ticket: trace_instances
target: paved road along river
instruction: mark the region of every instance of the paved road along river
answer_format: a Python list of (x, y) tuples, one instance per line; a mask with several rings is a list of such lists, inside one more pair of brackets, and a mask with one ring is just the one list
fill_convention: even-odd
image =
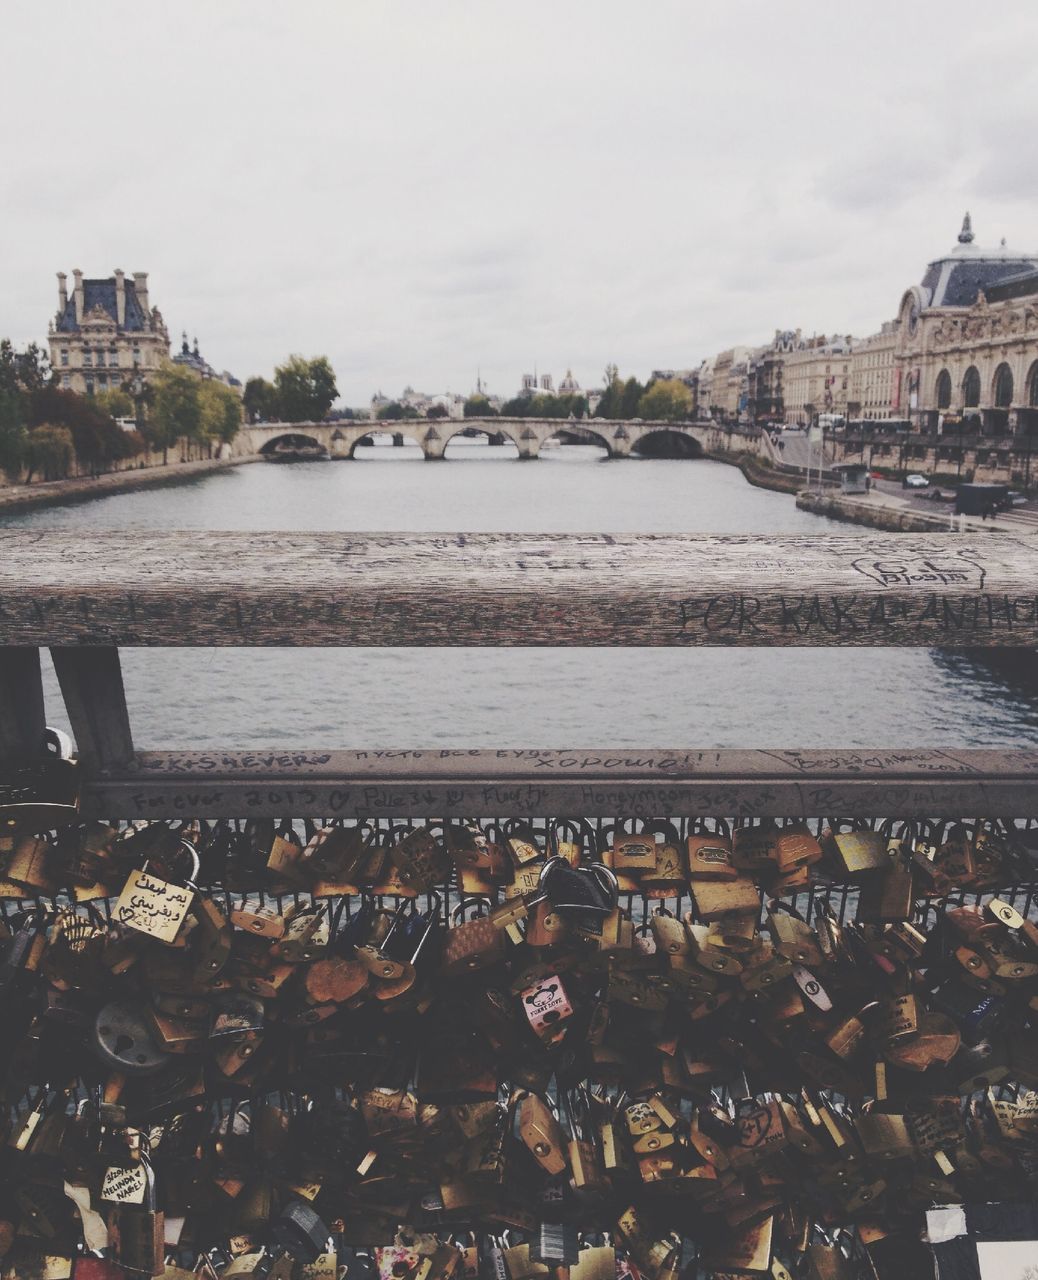
[[(123, 651), (135, 740), (141, 747), (286, 746), (399, 747), (726, 746), (981, 746), (1038, 744), (1038, 693), (967, 655), (921, 650), (251, 650)], [(238, 529), (344, 530), (821, 532), (832, 523), (796, 510), (792, 497), (750, 487), (737, 469), (708, 461), (606, 460), (601, 450), (578, 445), (546, 450), (536, 462), (519, 464), (512, 448), (456, 439), (444, 463), (426, 464), (417, 448), (371, 446), (353, 462), (248, 465), (174, 486), (0, 518), (0, 527), (149, 528)], [(56, 686), (50, 681), (50, 721), (60, 724)]]

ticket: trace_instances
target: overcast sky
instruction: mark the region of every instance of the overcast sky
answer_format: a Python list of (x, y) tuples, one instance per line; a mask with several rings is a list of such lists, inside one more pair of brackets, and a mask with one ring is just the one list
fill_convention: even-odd
[(568, 364), (583, 385), (598, 385), (608, 360), (643, 378), (653, 367), (687, 367), (728, 345), (766, 341), (777, 327), (867, 334), (895, 312), (902, 290), (954, 242), (964, 208), (971, 208), (979, 241), (1038, 250), (1034, 142), (1038, 100), (1038, 6), (937, 0), (859, 4), (733, 0), (174, 0), (3, 0), (0, 96), (7, 133), (0, 336), (41, 340), (56, 305), (56, 270), (108, 277), (114, 268), (149, 271), (151, 292), (176, 340), (185, 327), (212, 363), (243, 377), (266, 374), (290, 351), (330, 356), (346, 403), (364, 404), (375, 389), (471, 390), (479, 367), (491, 390), (511, 395), (526, 369), (563, 374)]

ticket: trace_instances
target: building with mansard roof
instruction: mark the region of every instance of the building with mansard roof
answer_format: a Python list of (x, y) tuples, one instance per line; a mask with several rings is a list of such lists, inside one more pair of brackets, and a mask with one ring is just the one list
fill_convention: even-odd
[(193, 349), (188, 346), (187, 332), (183, 332), (181, 350), (173, 358), (173, 363), (189, 370), (202, 380), (214, 380), (222, 382), (241, 396), (243, 392), (241, 381), (225, 370), (219, 373), (200, 353), (198, 340), (195, 336)]
[(112, 277), (85, 279), (81, 270), (74, 270), (72, 292), (68, 291), (66, 273), (58, 272), (58, 309), (48, 328), (51, 363), (62, 387), (86, 395), (122, 386), (139, 375), (145, 381), (169, 355), (169, 336), (159, 309), (150, 305), (147, 272), (135, 272), (130, 279), (118, 268)]
[(893, 397), (898, 416), (909, 418), (916, 427), (929, 432), (959, 427), (995, 437), (1038, 425), (1038, 254), (1009, 249), (1004, 241), (994, 249), (977, 245), (968, 212), (954, 248), (928, 265), (920, 284), (911, 286), (902, 296), (896, 323), (895, 357), (897, 369)]

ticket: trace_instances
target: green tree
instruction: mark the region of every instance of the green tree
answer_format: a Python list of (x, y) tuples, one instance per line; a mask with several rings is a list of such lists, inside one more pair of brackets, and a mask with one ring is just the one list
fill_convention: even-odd
[(180, 437), (198, 440), (202, 438), (202, 413), (199, 391), (202, 384), (193, 372), (166, 360), (151, 378), (152, 403), (143, 433), (151, 448), (162, 450), (164, 463), (168, 462), (168, 449)]
[(243, 404), (251, 422), (262, 420), (276, 420), (278, 415), (276, 409), (276, 392), (272, 383), (261, 377), (254, 377), (247, 380), (244, 390)]
[(691, 414), (693, 406), (692, 391), (678, 379), (662, 379), (651, 384), (641, 396), (637, 406), (637, 415), (647, 420), (660, 421), (683, 421), (688, 419)]
[(376, 419), (380, 421), (395, 421), (415, 419), (419, 416), (417, 410), (394, 401), (379, 408), (376, 414)]
[(55, 383), (56, 377), (51, 369), (46, 352), (35, 343), (28, 344), (23, 353), (16, 351), (10, 339), (0, 339), (0, 391), (18, 390), (29, 393)]
[(201, 383), (198, 391), (201, 413), (201, 435), (206, 439), (229, 443), (234, 439), (241, 425), (241, 402), (235, 393), (223, 383), (210, 379)]
[(0, 469), (14, 478), (21, 470), (25, 462), (28, 431), (25, 424), (24, 404), (21, 393), (15, 390), (0, 390)]
[(485, 395), (479, 394), (472, 394), (466, 399), (463, 409), (464, 418), (477, 417), (485, 417), (496, 416), (496, 412)]
[(621, 419), (628, 420), (638, 416), (638, 405), (645, 388), (633, 375), (625, 381), (620, 401), (619, 411), (617, 416)]
[(30, 418), (30, 397), (55, 382), (46, 353), (35, 343), (29, 344), (23, 352), (16, 351), (10, 339), (0, 339), (0, 468), (11, 476), (16, 476), (29, 459), (28, 442), (28, 426)]
[(274, 386), (279, 419), (288, 422), (321, 421), (338, 395), (334, 372), (327, 358), (323, 356), (307, 359), (299, 355), (293, 355), (275, 370)]
[(113, 388), (113, 389), (97, 393), (93, 398), (94, 402), (106, 413), (115, 418), (127, 418), (135, 416), (135, 408), (133, 400), (129, 393), (123, 389)]
[(35, 428), (28, 433), (26, 446), (27, 484), (37, 472), (45, 480), (63, 479), (67, 476), (74, 456), (72, 432), (66, 427), (46, 424)]
[(615, 419), (621, 416), (621, 408), (624, 390), (624, 382), (619, 378), (618, 368), (615, 363), (608, 363), (604, 372), (604, 385), (605, 389), (596, 409), (595, 417)]
[(143, 447), (143, 441), (137, 432), (125, 432), (99, 402), (99, 398), (80, 395), (48, 384), (37, 389), (28, 395), (28, 424), (32, 429), (44, 426), (61, 426), (69, 430), (77, 460), (94, 472), (108, 469), (112, 462), (136, 455)]

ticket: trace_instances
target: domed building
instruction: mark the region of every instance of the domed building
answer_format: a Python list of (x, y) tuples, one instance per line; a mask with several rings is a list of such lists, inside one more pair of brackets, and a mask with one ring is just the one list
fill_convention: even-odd
[(565, 376), (560, 382), (558, 388), (558, 393), (560, 396), (567, 395), (577, 395), (581, 394), (581, 389), (577, 381), (572, 374), (571, 369), (567, 368)]
[(928, 432), (965, 431), (997, 437), (1032, 428), (1038, 406), (1038, 253), (1021, 252), (1002, 244), (991, 249), (977, 244), (968, 212), (954, 248), (929, 264), (920, 283), (904, 292), (896, 320), (894, 415), (910, 419), (914, 427)]

